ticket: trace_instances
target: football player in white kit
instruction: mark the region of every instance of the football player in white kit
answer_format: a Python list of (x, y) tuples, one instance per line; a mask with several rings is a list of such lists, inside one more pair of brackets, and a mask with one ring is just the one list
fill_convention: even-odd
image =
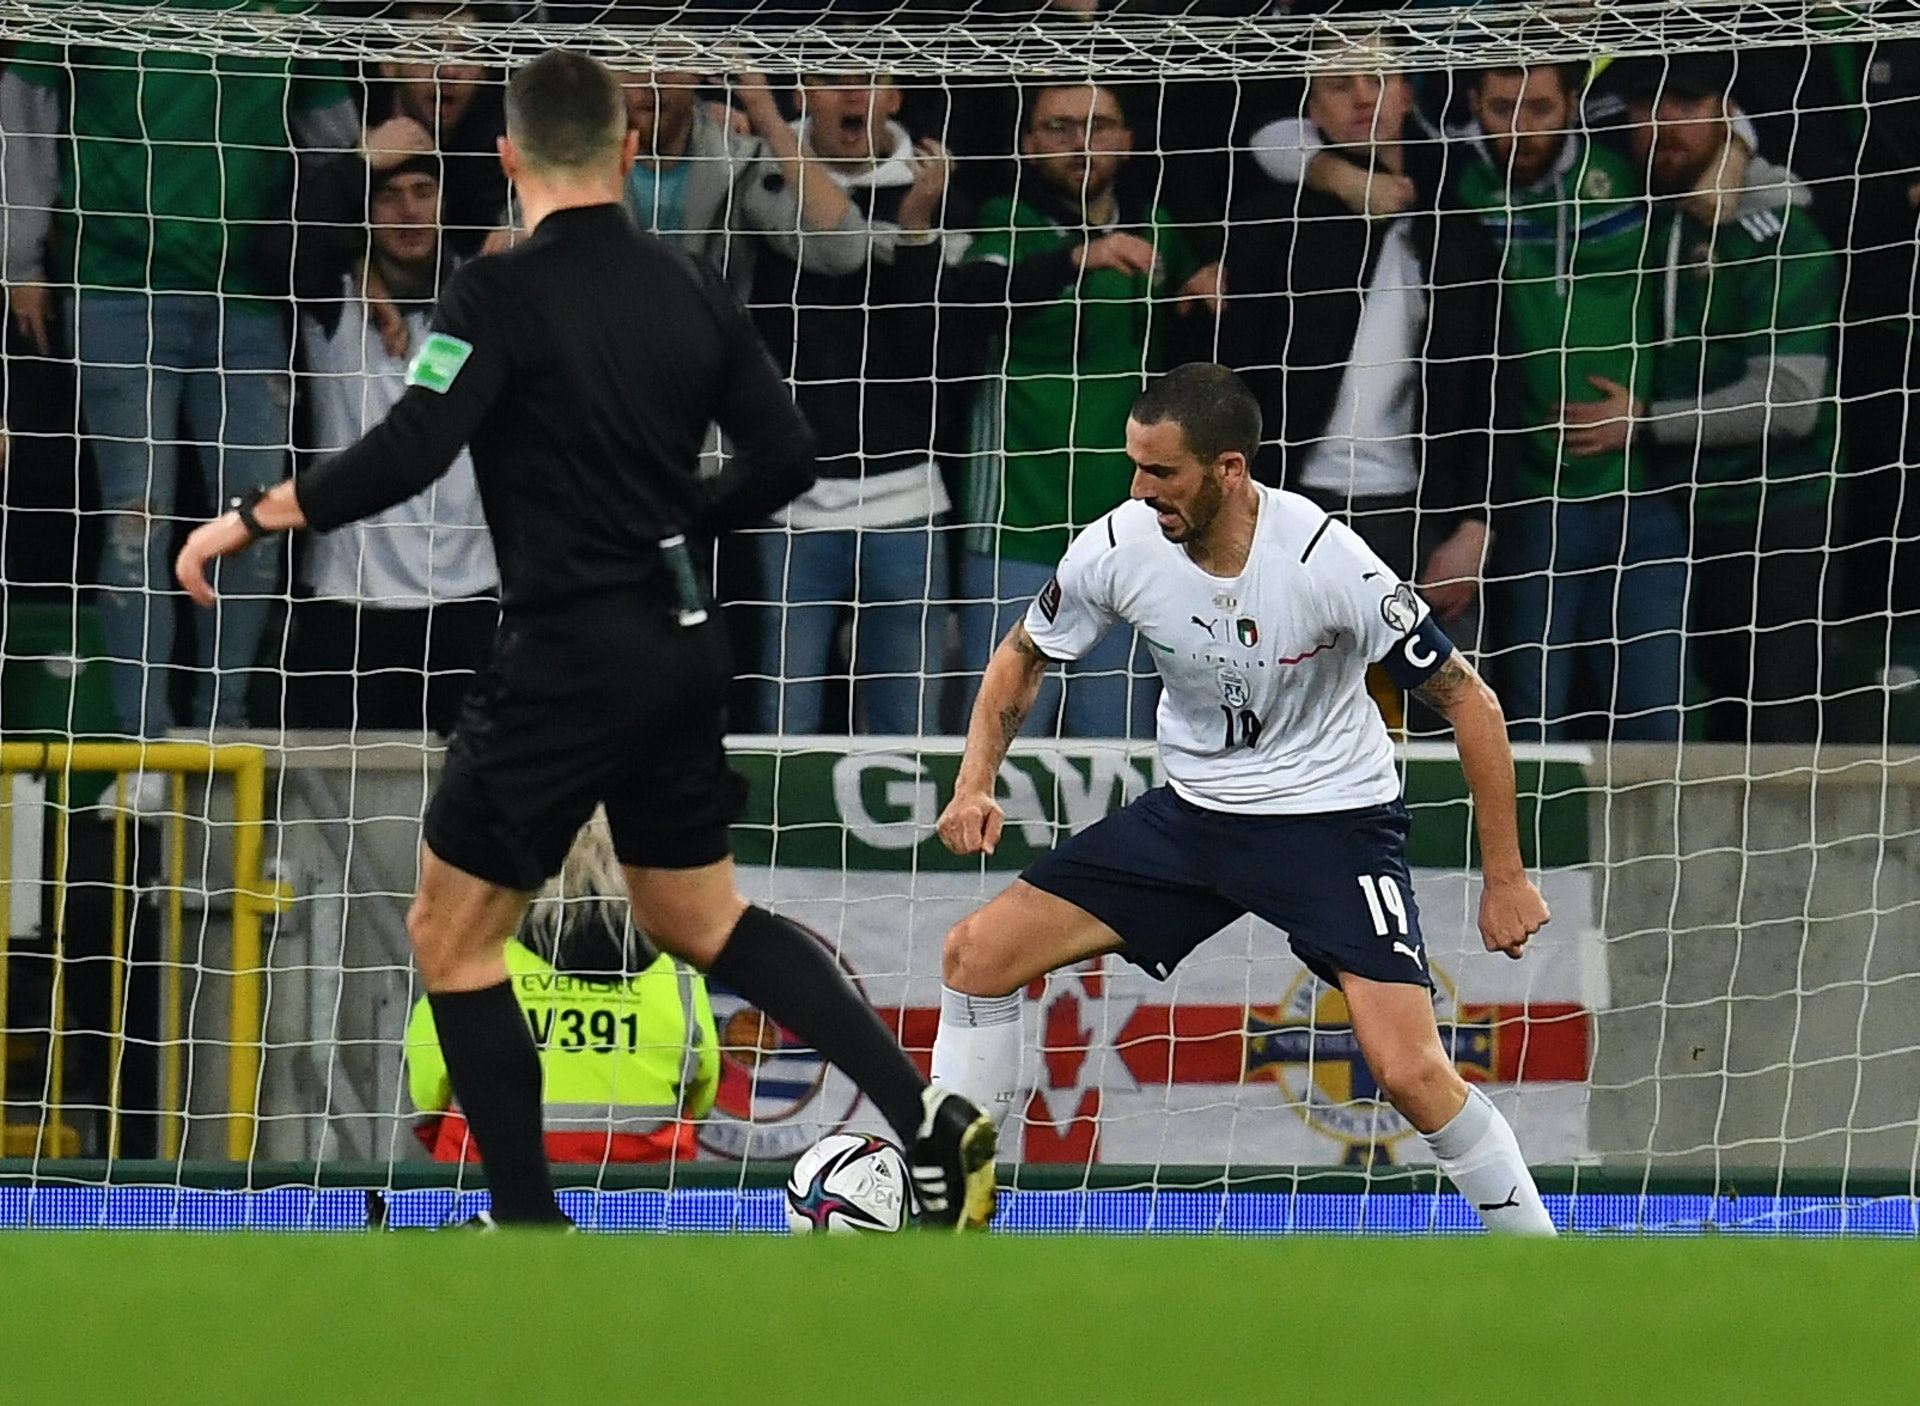
[(1003, 1118), (1012, 1101), (1020, 1060), (1019, 992), (1034, 978), (1102, 953), (1115, 953), (1162, 980), (1200, 942), (1250, 911), (1281, 928), (1304, 964), (1343, 992), (1357, 1042), (1377, 1083), (1491, 1231), (1554, 1234), (1510, 1126), (1488, 1098), (1462, 1079), (1441, 1044), (1405, 847), (1408, 828), (1391, 739), (1364, 682), (1374, 661), (1450, 721), (1474, 806), (1485, 882), (1479, 917), (1485, 948), (1517, 958), (1550, 913), (1525, 871), (1518, 839), (1513, 760), (1499, 701), (1442, 633), (1423, 601), (1347, 528), (1301, 497), (1257, 484), (1248, 471), (1261, 434), (1258, 402), (1229, 369), (1190, 363), (1153, 381), (1134, 404), (1125, 432), (1135, 471), (1128, 501), (1078, 535), (1052, 580), (996, 650), (978, 697), (953, 798), (938, 821), (942, 841), (957, 855), (993, 850), (1004, 823), (994, 779), (1050, 665), (1082, 656), (1123, 620), (1148, 642), (1164, 683), (1156, 727), (1166, 784), (1064, 842), (947, 935), (933, 1078)]

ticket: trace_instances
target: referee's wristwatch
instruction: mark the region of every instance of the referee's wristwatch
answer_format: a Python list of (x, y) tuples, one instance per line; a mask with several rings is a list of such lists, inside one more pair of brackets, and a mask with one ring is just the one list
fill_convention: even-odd
[(257, 485), (231, 498), (228, 503), (228, 510), (236, 514), (248, 534), (250, 541), (258, 541), (274, 531), (261, 525), (254, 511), (270, 490), (266, 487)]

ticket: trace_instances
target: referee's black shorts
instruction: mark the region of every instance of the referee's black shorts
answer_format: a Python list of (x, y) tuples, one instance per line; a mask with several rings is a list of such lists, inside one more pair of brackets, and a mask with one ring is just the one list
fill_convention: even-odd
[(490, 659), (467, 696), (424, 827), (425, 844), (444, 862), (500, 886), (530, 892), (559, 870), (576, 834), (598, 803), (605, 803), (615, 852), (623, 863), (641, 867), (692, 868), (718, 861), (729, 853), (729, 828), (744, 810), (747, 787), (724, 757), (725, 697), (731, 678), (730, 652), (716, 611), (706, 624), (684, 629), (663, 603), (637, 591), (622, 590), (535, 611), (520, 609), (503, 614)]

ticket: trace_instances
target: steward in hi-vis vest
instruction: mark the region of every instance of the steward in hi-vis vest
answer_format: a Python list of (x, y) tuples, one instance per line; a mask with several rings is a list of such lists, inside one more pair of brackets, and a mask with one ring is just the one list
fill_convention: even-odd
[[(625, 887), (603, 812), (598, 810), (576, 836), (560, 873), (534, 898), (517, 938), (506, 943), (505, 958), (514, 995), (531, 1031), (542, 1065), (545, 1142), (555, 1162), (635, 1162), (689, 1159), (696, 1155), (694, 1123), (711, 1109), (719, 1081), (718, 1039), (705, 981), (699, 971), (654, 950), (630, 923)], [(421, 998), (406, 1031), (410, 1092), (421, 1117), (415, 1132), (439, 1161), (479, 1160), (464, 1117), (451, 1103), (451, 1089), (429, 1002)]]
[[(663, 954), (632, 978), (561, 971), (515, 940), (505, 950), (514, 991), (539, 1047), (544, 1080), (543, 1113), (548, 1154), (555, 1162), (637, 1162), (675, 1160), (695, 1156), (693, 1123), (712, 1108), (719, 1072), (717, 1036), (704, 980), (697, 971)], [(416, 1130), (438, 1161), (478, 1160), (462, 1115), (449, 1105), (451, 1094), (430, 1008), (424, 997), (415, 1007), (407, 1033), (410, 1091), (423, 1120)]]

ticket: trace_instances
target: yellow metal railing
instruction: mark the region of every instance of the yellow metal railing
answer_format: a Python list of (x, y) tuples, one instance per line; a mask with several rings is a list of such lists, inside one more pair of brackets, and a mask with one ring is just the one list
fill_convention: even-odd
[[(178, 742), (138, 743), (0, 741), (0, 916), (10, 912), (13, 808), (11, 777), (21, 773), (47, 776), (55, 831), (46, 881), (53, 885), (52, 970), (46, 1113), (31, 1153), (36, 1156), (70, 1155), (62, 1121), (65, 1096), (65, 985), (70, 797), (74, 773), (114, 773), (124, 802), (125, 776), (136, 771), (171, 774), (165, 861), (167, 870), (162, 988), (162, 1154), (171, 1160), (180, 1156), (187, 1099), (183, 1082), (182, 973), (184, 962), (184, 907), (188, 823), (213, 826), (213, 817), (186, 814), (188, 777), (231, 777), (233, 801), (227, 1140), (229, 1158), (246, 1161), (253, 1150), (263, 1043), (263, 917), (285, 908), (285, 894), (261, 880), (266, 759), (259, 747)], [(128, 975), (129, 818), (123, 805), (114, 808), (107, 1151), (119, 1156), (126, 986)], [(0, 1024), (7, 1009), (9, 923), (0, 919)]]

